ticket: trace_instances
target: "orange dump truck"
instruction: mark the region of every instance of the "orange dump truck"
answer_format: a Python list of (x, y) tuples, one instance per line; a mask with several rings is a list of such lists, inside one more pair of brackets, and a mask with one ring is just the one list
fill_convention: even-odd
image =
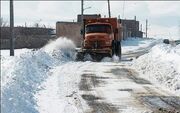
[(85, 55), (88, 54), (95, 60), (100, 60), (104, 57), (111, 57), (114, 55), (121, 57), (121, 37), (122, 32), (121, 31), (121, 27), (119, 23), (118, 22), (117, 18), (98, 18), (94, 19), (84, 19), (84, 26), (82, 32), (83, 37), (83, 41), (81, 49), (78, 52), (77, 56), (77, 60), (83, 60)]

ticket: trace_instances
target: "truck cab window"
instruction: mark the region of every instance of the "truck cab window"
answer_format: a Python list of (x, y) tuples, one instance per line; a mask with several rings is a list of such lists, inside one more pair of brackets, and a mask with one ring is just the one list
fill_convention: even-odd
[(92, 25), (87, 25), (85, 30), (87, 34), (88, 33), (108, 33), (108, 34), (112, 33), (112, 30), (110, 25), (102, 24), (94, 24)]

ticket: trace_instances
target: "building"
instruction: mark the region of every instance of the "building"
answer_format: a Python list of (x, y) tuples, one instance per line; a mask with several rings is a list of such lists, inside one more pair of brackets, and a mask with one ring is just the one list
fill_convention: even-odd
[[(97, 18), (101, 18), (101, 15), (99, 14), (84, 14), (83, 17), (85, 19), (90, 19)], [(77, 15), (77, 22), (82, 22), (81, 19), (82, 16), (80, 15), (81, 14)]]
[(139, 30), (139, 21), (128, 19), (119, 19), (119, 23), (121, 23), (123, 27), (123, 39), (127, 38), (128, 37), (141, 37), (142, 39), (143, 35), (143, 32)]

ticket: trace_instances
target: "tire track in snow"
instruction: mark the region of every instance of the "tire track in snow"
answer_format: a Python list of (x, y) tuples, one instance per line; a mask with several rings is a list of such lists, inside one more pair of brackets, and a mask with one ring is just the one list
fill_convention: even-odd
[(69, 62), (57, 67), (52, 71), (52, 75), (42, 84), (42, 87), (45, 88), (38, 93), (37, 92), (36, 98), (38, 106), (38, 108), (37, 108), (40, 113), (84, 113), (84, 112), (87, 107), (86, 103), (84, 101), (79, 93), (78, 84), (80, 80), (81, 70), (81, 68), (84, 68), (84, 65), (88, 65), (88, 63), (81, 63), (73, 62)]
[(90, 92), (91, 90), (92, 92), (94, 88), (100, 86), (101, 84), (105, 84), (103, 80), (104, 79), (108, 79), (108, 77), (99, 77), (94, 74), (83, 74), (81, 75), (82, 79), (81, 77), (81, 82), (79, 84), (79, 89), (85, 91), (87, 91), (85, 92), (89, 94), (83, 94), (81, 95), (84, 100), (86, 100), (91, 109), (91, 110), (86, 111), (85, 113), (118, 113), (118, 112), (117, 108), (113, 105), (109, 103), (105, 102), (102, 102), (103, 98), (99, 97), (101, 96), (99, 94), (98, 97), (97, 97)]

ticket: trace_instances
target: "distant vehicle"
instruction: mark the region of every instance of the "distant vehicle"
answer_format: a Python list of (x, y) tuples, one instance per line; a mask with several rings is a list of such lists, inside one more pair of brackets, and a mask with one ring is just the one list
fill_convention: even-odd
[(164, 38), (163, 43), (168, 44), (170, 43), (169, 39), (165, 39)]
[(180, 44), (180, 40), (177, 40), (175, 41), (176, 45)]
[(85, 55), (88, 54), (95, 60), (97, 61), (102, 59), (104, 57), (111, 57), (114, 55), (121, 57), (121, 45), (122, 33), (120, 24), (118, 22), (117, 18), (97, 18), (95, 19), (84, 19), (84, 26), (82, 32), (83, 37), (83, 41), (81, 49), (78, 52), (77, 56), (77, 60), (83, 60)]
[(169, 39), (165, 39), (164, 38), (163, 43), (167, 44), (176, 45), (180, 44), (180, 40), (176, 40), (170, 41)]

